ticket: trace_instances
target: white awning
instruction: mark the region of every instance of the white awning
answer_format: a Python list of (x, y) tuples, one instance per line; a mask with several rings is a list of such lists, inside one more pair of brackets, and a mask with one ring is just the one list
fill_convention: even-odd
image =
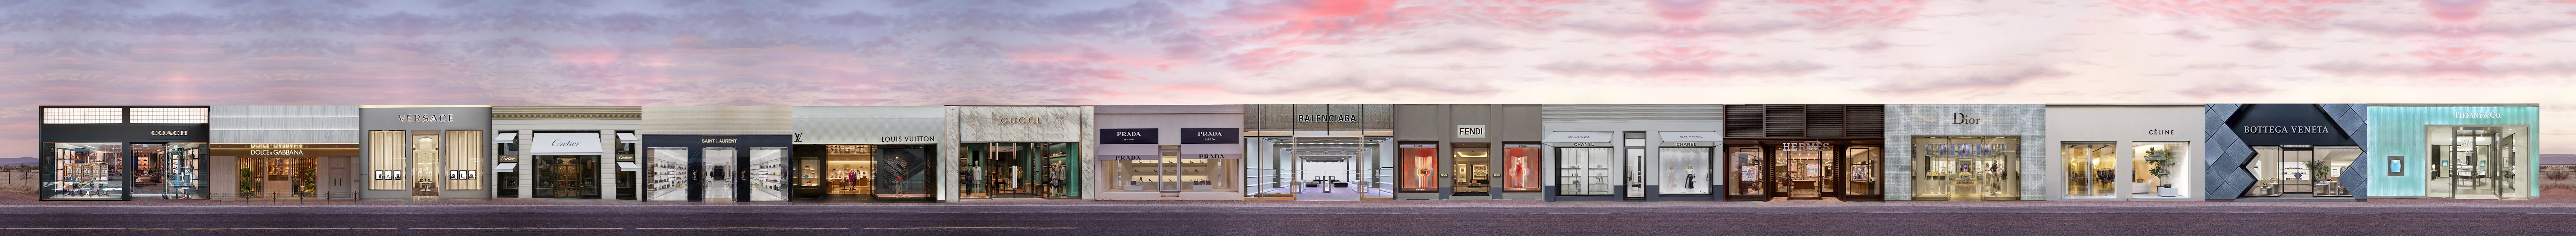
[(1722, 142), (1723, 139), (1718, 132), (1712, 131), (1666, 131), (1659, 132), (1662, 139), (1661, 142)]
[(492, 169), (493, 172), (514, 172), (517, 170), (516, 167), (518, 163), (498, 163), (493, 166)]
[(1547, 133), (1549, 134), (1543, 140), (1544, 143), (1605, 143), (1612, 142), (1617, 139), (1619, 135), (1615, 132), (1599, 131), (1556, 131)]
[(620, 170), (625, 171), (638, 171), (641, 169), (638, 165), (633, 162), (616, 162)]
[(640, 141), (636, 134), (632, 133), (616, 133), (618, 140), (622, 143), (635, 143)]
[(514, 143), (516, 138), (517, 133), (500, 133), (493, 136), (491, 140), (496, 143)]

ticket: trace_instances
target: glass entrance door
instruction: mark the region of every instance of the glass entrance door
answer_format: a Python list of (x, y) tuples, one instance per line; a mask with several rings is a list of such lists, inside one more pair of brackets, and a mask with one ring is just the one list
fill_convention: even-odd
[(1833, 150), (1827, 145), (1781, 145), (1781, 149), (1776, 149), (1773, 157), (1781, 160), (1773, 162), (1772, 169), (1778, 174), (1773, 178), (1779, 182), (1775, 184), (1783, 196), (1793, 198), (1820, 198), (1830, 196), (1840, 183), (1835, 179), (1838, 175), (1834, 173), (1840, 167), (1837, 158), (1831, 158)]
[(2075, 199), (2115, 198), (2116, 186), (2114, 185), (2117, 173), (2116, 166), (2118, 162), (2112, 148), (2113, 142), (2068, 142), (2062, 144), (2061, 155), (2065, 164), (2064, 175), (2066, 181), (2064, 198)]
[(703, 173), (701, 193), (703, 201), (711, 202), (730, 201), (735, 198), (735, 182), (740, 179), (740, 173), (737, 173), (735, 160), (737, 155), (735, 147), (703, 147), (699, 156), (704, 160), (699, 173)]
[(242, 198), (312, 198), (317, 191), (316, 174), (316, 157), (268, 157), (266, 158), (243, 158), (244, 162), (240, 171), (241, 177), (238, 192), (247, 194)]
[[(1492, 150), (1489, 145), (1460, 145), (1453, 148), (1452, 177), (1452, 196), (1491, 196), (1491, 184), (1494, 182), (1490, 171)], [(1485, 144), (1483, 143), (1460, 143), (1464, 144)]]
[(2018, 177), (2019, 136), (1918, 136), (1912, 139), (1914, 146), (1912, 151), (1916, 162), (1913, 199), (1920, 201), (1984, 201), (2019, 200), (2021, 195)]
[(2428, 127), (2426, 133), (2432, 149), (2429, 168), (2428, 197), (2437, 198), (2480, 199), (2499, 199), (2511, 193), (2523, 198), (2513, 183), (2521, 151), (2519, 141), (2525, 128), (2515, 127)]
[(579, 155), (577, 156), (536, 156), (532, 159), (539, 164), (536, 168), (533, 196), (537, 198), (600, 198), (600, 192), (598, 186), (598, 155)]

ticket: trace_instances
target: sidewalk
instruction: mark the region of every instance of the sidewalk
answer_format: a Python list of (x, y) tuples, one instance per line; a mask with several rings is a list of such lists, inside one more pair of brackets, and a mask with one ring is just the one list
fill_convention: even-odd
[(1217, 206), (1240, 207), (1324, 207), (1345, 208), (1386, 207), (1832, 207), (1877, 206), (1901, 207), (1916, 206), (1988, 206), (2003, 207), (2054, 206), (2140, 207), (2193, 206), (2233, 206), (2256, 207), (2290, 206), (2305, 207), (2576, 207), (2576, 190), (2552, 188), (2543, 191), (2544, 199), (2526, 200), (2387, 199), (2376, 199), (2365, 202), (2278, 202), (2142, 201), (2057, 201), (2035, 202), (1850, 202), (1831, 200), (1793, 200), (1762, 202), (1553, 202), (1531, 201), (1198, 201), (1121, 201), (1099, 200), (972, 200), (949, 203), (884, 203), (880, 202), (808, 203), (765, 202), (755, 203), (713, 202), (643, 202), (619, 200), (575, 199), (515, 199), (419, 201), (401, 200), (365, 200), (354, 202), (323, 203), (315, 201), (299, 205), (293, 202), (268, 203), (217, 202), (202, 200), (139, 199), (132, 201), (35, 201), (33, 194), (13, 193), (0, 193), (0, 206), (385, 206), (873, 206), (933, 206), (937, 205), (982, 206), (1069, 205), (1105, 206)]

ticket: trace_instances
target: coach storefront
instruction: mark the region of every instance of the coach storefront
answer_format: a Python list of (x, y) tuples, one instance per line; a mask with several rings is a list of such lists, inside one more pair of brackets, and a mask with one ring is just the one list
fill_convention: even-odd
[(2047, 181), (2043, 146), (2047, 146), (2045, 132), (2045, 106), (2033, 104), (1925, 104), (1921, 105), (1887, 105), (1887, 146), (1904, 148), (1887, 150), (1884, 157), (1887, 163), (1886, 201), (2030, 201), (2045, 200)]
[(1247, 200), (1299, 200), (1322, 201), (1347, 200), (1393, 200), (1396, 188), (1396, 153), (1393, 143), (1395, 105), (1376, 104), (1273, 104), (1269, 105), (1243, 105), (1244, 143), (1249, 147), (1243, 172), (1243, 187)]
[(493, 126), (496, 133), (491, 143), (498, 198), (604, 199), (637, 200), (641, 181), (640, 138), (636, 132), (641, 128), (641, 106), (493, 106)]
[(943, 160), (957, 160), (943, 163), (942, 176), (957, 176), (952, 180), (944, 180), (941, 189), (954, 189), (958, 191), (943, 191), (943, 199), (1021, 199), (1040, 198), (1057, 199), (1088, 198), (1084, 193), (1098, 191), (1086, 189), (1084, 177), (1096, 174), (1081, 166), (1094, 160), (1086, 147), (1093, 145), (1092, 106), (947, 106), (946, 127), (941, 144)]
[(361, 151), (367, 156), (359, 161), (367, 172), (366, 189), (361, 196), (367, 199), (401, 199), (424, 200), (451, 199), (491, 199), (486, 145), (491, 137), (489, 133), (491, 108), (487, 106), (360, 106), (361, 129), (366, 131), (366, 138), (361, 141)]
[(2053, 104), (2046, 107), (2047, 156), (2048, 200), (2200, 200), (2204, 162), (2199, 152), (2204, 139), (2203, 104)]
[(1162, 105), (1158, 106), (1099, 106), (1095, 109), (1097, 123), (1095, 156), (1099, 164), (1099, 186), (1092, 199), (1109, 200), (1244, 200), (1243, 193), (1238, 190), (1245, 149), (1241, 138), (1244, 116), (1242, 105)]
[(1846, 201), (1873, 201), (1881, 199), (1881, 157), (1885, 128), (1885, 105), (1725, 105), (1723, 164), (1720, 170), (1727, 201), (1761, 201), (1791, 199), (1834, 199)]
[(2539, 107), (2535, 104), (2371, 104), (2367, 106), (2368, 143), (2368, 160), (2354, 165), (2363, 167), (2346, 171), (2328, 170), (2339, 174), (2368, 176), (2368, 198), (2501, 199), (2538, 199), (2541, 187), (2537, 180), (2538, 126)]
[[(2372, 157), (2373, 162), (2357, 162), (2364, 157), (2366, 106), (2360, 104), (2208, 104), (2204, 121), (2209, 125), (2208, 141), (2213, 144), (2204, 152), (2211, 158), (2207, 174), (2207, 198), (2213, 200), (2352, 200), (2365, 196), (2367, 186), (2354, 181), (2367, 178), (2357, 173), (2344, 173), (2345, 169), (2384, 160)], [(2401, 157), (2407, 154), (2389, 154)]]
[(645, 148), (646, 172), (645, 201), (736, 202), (788, 201), (788, 183), (785, 179), (793, 131), (792, 108), (785, 106), (642, 106), (642, 144)]
[(804, 202), (859, 201), (930, 201), (936, 196), (933, 184), (937, 178), (937, 148), (942, 132), (943, 106), (798, 106), (794, 108), (795, 150), (789, 176), (792, 201)]
[(1538, 200), (1544, 197), (1543, 186), (1542, 136), (1539, 104), (1407, 104), (1395, 106), (1399, 158), (1397, 170), (1398, 191), (1395, 197), (1399, 200)]
[(208, 193), (204, 174), (208, 127), (208, 106), (40, 106), (39, 142), (41, 173), (37, 195), (40, 200), (130, 200), (136, 196), (169, 199), (205, 199)]
[(212, 149), (208, 170), (214, 199), (345, 199), (357, 197), (364, 176), (355, 171), (360, 151), (359, 144), (362, 139), (360, 107), (356, 106), (213, 106), (209, 108)]
[(1542, 105), (1542, 119), (1546, 134), (1542, 141), (1547, 145), (1544, 175), (1553, 177), (1542, 189), (1548, 201), (1721, 201), (1717, 193), (1723, 186), (1715, 174), (1720, 161), (1715, 156), (1723, 126), (1723, 105), (1563, 105)]

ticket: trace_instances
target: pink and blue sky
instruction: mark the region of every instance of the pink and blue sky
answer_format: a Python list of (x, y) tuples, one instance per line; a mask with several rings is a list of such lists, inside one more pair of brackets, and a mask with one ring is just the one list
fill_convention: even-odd
[[(2566, 123), (2575, 82), (2576, 0), (2479, 1), (2239, 0), (1792, 0), (1702, 1), (1448, 0), (1129, 1), (949, 0), (832, 1), (598, 0), (172, 0), (0, 0), (0, 109), (0, 133), (0, 143), (33, 143), (36, 105), (855, 105), (1379, 103), (2532, 103), (2543, 104), (2544, 123)], [(0, 156), (33, 156), (32, 145), (0, 145)], [(2567, 129), (2543, 125), (2544, 140), (2576, 140)], [(2544, 146), (2544, 153), (2576, 153), (2576, 146)]]

